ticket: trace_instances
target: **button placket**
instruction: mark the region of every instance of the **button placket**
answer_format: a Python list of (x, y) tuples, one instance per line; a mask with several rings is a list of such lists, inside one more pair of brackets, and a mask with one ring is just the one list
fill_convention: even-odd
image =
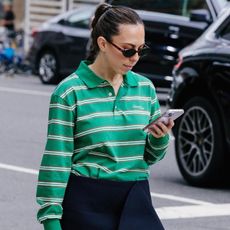
[(117, 95), (116, 96), (114, 103), (114, 113), (120, 113), (122, 112), (119, 107), (119, 105), (121, 98), (125, 95), (127, 91), (126, 87), (123, 86), (125, 85), (122, 85), (119, 90)]

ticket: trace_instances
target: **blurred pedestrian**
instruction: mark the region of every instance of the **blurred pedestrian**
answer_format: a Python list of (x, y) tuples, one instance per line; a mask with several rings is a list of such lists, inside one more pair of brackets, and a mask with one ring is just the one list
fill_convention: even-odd
[(133, 67), (142, 55), (146, 54), (148, 48), (145, 44), (145, 35), (143, 22), (133, 9), (119, 6), (111, 6), (107, 4), (100, 4), (97, 9), (92, 24), (91, 40), (92, 44), (88, 59), (81, 62), (77, 70), (58, 85), (51, 96), (49, 116), (47, 142), (40, 169), (37, 191), (37, 200), (41, 207), (38, 213), (38, 220), (43, 223), (46, 230), (118, 230), (153, 230), (161, 230), (163, 227), (152, 205), (148, 181), (149, 175), (149, 166), (162, 159), (165, 155), (169, 139), (168, 133), (174, 124), (172, 120), (166, 125), (160, 122), (149, 129), (149, 133), (143, 132), (143, 127), (151, 121), (160, 116), (160, 107), (152, 81), (131, 71)]
[(15, 24), (14, 26), (15, 15), (13, 11), (13, 7), (11, 2), (7, 1), (4, 1), (3, 4), (3, 13), (2, 26), (6, 28), (6, 31), (9, 38), (14, 38), (15, 36)]

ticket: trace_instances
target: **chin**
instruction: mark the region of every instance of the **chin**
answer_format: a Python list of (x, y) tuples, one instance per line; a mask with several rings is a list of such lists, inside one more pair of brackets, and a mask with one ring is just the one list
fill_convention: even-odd
[(123, 71), (125, 70), (119, 72), (121, 73), (118, 74), (124, 75), (129, 71)]
[(122, 67), (121, 69), (120, 67), (120, 72), (121, 74), (125, 74), (129, 71), (132, 70), (127, 68)]

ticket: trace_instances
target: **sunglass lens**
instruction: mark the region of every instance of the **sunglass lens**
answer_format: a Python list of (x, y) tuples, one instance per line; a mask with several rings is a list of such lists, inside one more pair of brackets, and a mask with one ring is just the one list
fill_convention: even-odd
[[(129, 49), (125, 50), (122, 52), (125, 57), (131, 57), (137, 53), (137, 51), (134, 49)], [(143, 56), (147, 55), (150, 51), (150, 48), (149, 47), (145, 47), (141, 49), (138, 51), (138, 54), (139, 56)]]
[(146, 47), (143, 48), (138, 51), (139, 56), (145, 56), (146, 55), (150, 52), (150, 48)]
[(133, 57), (131, 56), (135, 55), (136, 51), (135, 49), (128, 49), (123, 51), (123, 55), (126, 57)]

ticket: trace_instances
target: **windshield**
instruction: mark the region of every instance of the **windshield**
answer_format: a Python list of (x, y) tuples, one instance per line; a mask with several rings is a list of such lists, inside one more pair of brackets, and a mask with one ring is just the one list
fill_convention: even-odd
[(226, 3), (230, 1), (230, 0), (219, 0), (220, 7), (223, 8), (226, 4)]

